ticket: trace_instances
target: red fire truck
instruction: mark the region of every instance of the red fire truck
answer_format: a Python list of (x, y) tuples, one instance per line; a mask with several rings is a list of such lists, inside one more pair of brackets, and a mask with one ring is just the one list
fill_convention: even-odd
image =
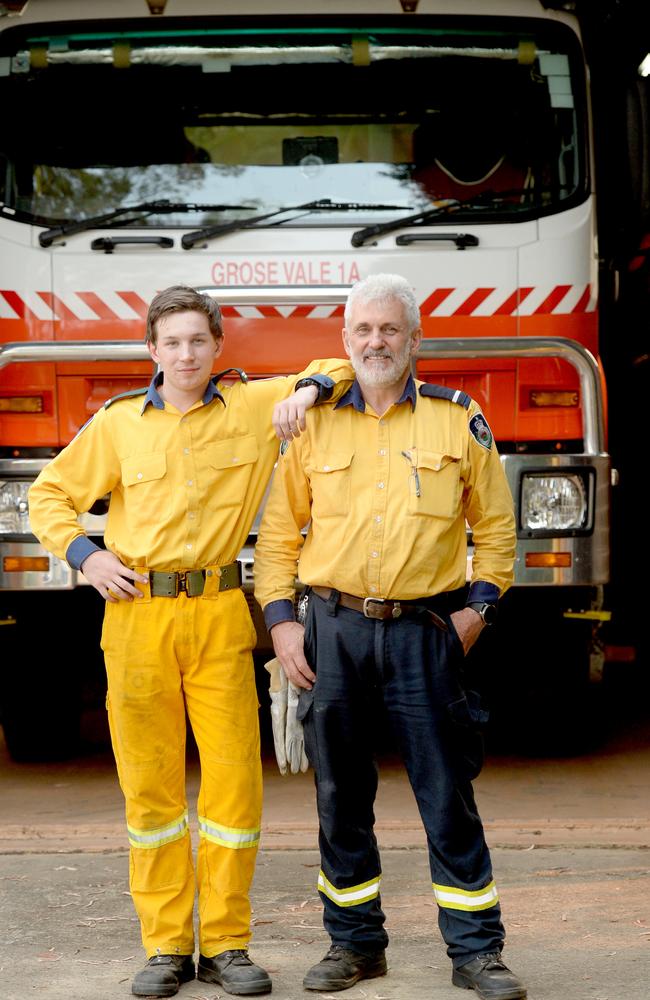
[[(213, 293), (223, 306), (227, 338), (220, 366), (238, 365), (252, 378), (296, 371), (312, 358), (341, 355), (342, 304), (352, 282), (372, 272), (397, 272), (409, 278), (421, 304), (424, 339), (416, 367), (419, 378), (463, 389), (479, 401), (489, 419), (515, 499), (518, 533), (515, 585), (504, 600), (501, 624), (483, 647), (491, 678), (519, 694), (518, 725), (550, 731), (570, 730), (588, 679), (601, 677), (604, 660), (602, 625), (609, 617), (613, 469), (609, 454), (605, 359), (616, 351), (615, 253), (604, 256), (598, 241), (633, 246), (647, 203), (647, 156), (640, 122), (647, 106), (642, 86), (631, 80), (624, 132), (638, 138), (634, 162), (646, 161), (625, 189), (613, 183), (628, 167), (626, 148), (606, 157), (605, 183), (599, 175), (588, 31), (562, 4), (528, 0), (366, 0), (320, 4), (295, 0), (116, 0), (90, 4), (76, 0), (0, 2), (0, 710), (8, 747), (17, 760), (59, 755), (75, 749), (83, 689), (101, 690), (98, 638), (102, 602), (80, 574), (42, 549), (30, 532), (27, 491), (35, 475), (108, 397), (148, 382), (152, 371), (142, 344), (147, 304), (157, 290), (179, 282)], [(79, 515), (90, 536), (101, 542), (105, 506)], [(250, 591), (255, 527), (241, 558)], [(610, 208), (602, 221), (596, 200), (596, 179)], [(256, 613), (261, 651), (269, 639)]]

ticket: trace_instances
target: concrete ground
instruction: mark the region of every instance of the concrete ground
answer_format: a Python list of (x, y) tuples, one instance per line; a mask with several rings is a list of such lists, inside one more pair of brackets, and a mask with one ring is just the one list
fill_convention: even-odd
[[(609, 736), (596, 754), (566, 759), (527, 759), (501, 754), (490, 754), (475, 788), (493, 858), (508, 937), (505, 960), (527, 982), (530, 1000), (647, 1000), (650, 995), (650, 709), (635, 705), (618, 714)], [(129, 892), (122, 803), (111, 755), (105, 746), (90, 747), (83, 757), (58, 764), (14, 764), (0, 742), (0, 999), (9, 1000), (42, 997), (51, 1000), (88, 1000), (129, 997), (131, 978), (144, 962)], [(281, 777), (268, 753), (265, 760), (265, 808), (262, 844), (253, 890), (254, 934), (250, 954), (273, 974), (275, 1000), (302, 1000), (310, 995), (300, 987), (305, 970), (324, 955), (327, 945), (315, 883), (319, 866), (312, 774)], [(453, 1000), (464, 995), (450, 983), (450, 967), (438, 931), (422, 830), (410, 790), (398, 762), (382, 758), (376, 827), (383, 860), (382, 896), (391, 940), (387, 977), (363, 982), (341, 995), (352, 1000)], [(179, 1000), (217, 1000), (226, 996), (221, 989), (194, 981), (182, 987)], [(188, 797), (195, 801), (198, 784), (196, 761), (189, 760)]]
[[(533, 850), (494, 848), (493, 855), (508, 932), (507, 961), (527, 982), (530, 1000), (647, 1000), (650, 959), (650, 855), (647, 848), (537, 848)], [(88, 1000), (130, 996), (130, 979), (142, 964), (137, 925), (127, 891), (127, 855), (114, 853), (6, 854), (0, 862), (0, 970), (3, 1000), (43, 997), (49, 1000)], [(361, 982), (343, 994), (351, 1000), (456, 1000), (463, 995), (450, 982), (450, 968), (437, 929), (425, 855), (422, 849), (386, 849), (383, 853), (384, 881), (383, 901), (390, 933), (389, 972), (385, 978)], [(273, 975), (275, 1000), (302, 1000), (309, 996), (300, 985), (306, 968), (321, 958), (327, 947), (314, 886), (319, 857), (314, 850), (262, 849), (253, 890), (254, 935), (250, 954)], [(195, 981), (180, 988), (179, 1000), (216, 1000), (226, 995), (220, 988)]]

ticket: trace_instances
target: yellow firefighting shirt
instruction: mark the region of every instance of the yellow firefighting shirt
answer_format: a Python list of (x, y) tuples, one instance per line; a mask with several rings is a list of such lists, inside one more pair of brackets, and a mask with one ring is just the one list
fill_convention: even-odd
[(219, 383), (184, 415), (157, 394), (153, 382), (147, 394), (118, 399), (98, 411), (72, 442), (43, 469), (29, 491), (29, 514), (32, 530), (46, 548), (61, 558), (70, 558), (70, 546), (84, 557), (95, 549), (76, 519), (99, 498), (111, 494), (104, 541), (126, 566), (175, 571), (232, 563), (245, 542), (277, 459), (279, 444), (271, 423), (273, 405), (290, 394), (299, 378), (319, 373), (335, 379), (335, 397), (349, 387), (354, 374), (346, 360), (315, 361), (298, 376), (231, 384)]
[[(410, 600), (460, 588), (466, 583), (466, 520), (472, 529), (474, 549), (472, 583), (496, 599), (512, 583), (516, 536), (511, 493), (488, 425), (477, 403), (461, 392), (416, 382), (410, 376), (403, 396), (380, 417), (364, 401), (357, 381), (336, 404), (327, 403), (314, 411), (306, 434), (291, 443), (278, 464), (261, 523), (254, 564), (256, 598), (264, 608), (277, 601), (266, 615), (267, 625), (292, 617), (288, 614), (273, 615), (293, 597), (296, 574), (303, 584), (329, 587), (358, 596)], [(309, 524), (306, 540), (300, 531)]]

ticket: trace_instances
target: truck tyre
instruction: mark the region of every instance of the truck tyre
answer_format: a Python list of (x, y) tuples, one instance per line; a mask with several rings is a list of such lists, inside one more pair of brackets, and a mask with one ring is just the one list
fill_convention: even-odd
[(80, 702), (73, 692), (51, 691), (49, 699), (45, 694), (35, 697), (28, 691), (14, 690), (10, 693), (4, 691), (2, 695), (3, 714), (2, 719), (6, 746), (11, 759), (17, 762), (44, 762), (66, 759), (78, 753), (81, 713)]
[(9, 756), (17, 762), (51, 761), (65, 759), (79, 752), (83, 681), (92, 659), (90, 642), (98, 648), (99, 638), (98, 632), (90, 639), (91, 609), (84, 593), (81, 600), (72, 592), (45, 595), (21, 595), (22, 599), (14, 601), (9, 616), (16, 622), (0, 629), (0, 717)]
[(591, 683), (590, 678), (591, 629), (587, 622), (568, 621), (557, 616), (544, 635), (531, 636), (520, 629), (496, 636), (486, 663), (492, 684), (490, 696), (491, 719), (488, 732), (488, 746), (502, 752), (531, 757), (569, 757), (591, 752), (601, 744), (606, 734), (606, 713), (604, 707), (603, 684)]
[[(3, 668), (0, 702), (1, 718), (6, 744), (10, 757), (17, 762), (53, 761), (68, 758), (78, 752), (81, 714), (81, 694), (79, 680), (72, 671), (66, 675), (61, 665), (50, 662), (11, 674)], [(14, 656), (7, 662), (20, 663), (20, 659)]]

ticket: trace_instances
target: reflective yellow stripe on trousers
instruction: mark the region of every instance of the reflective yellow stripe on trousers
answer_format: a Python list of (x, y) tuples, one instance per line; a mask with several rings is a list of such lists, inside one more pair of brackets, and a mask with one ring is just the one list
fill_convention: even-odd
[(204, 817), (199, 816), (199, 835), (211, 842), (224, 847), (235, 849), (254, 847), (259, 846), (260, 828), (244, 829), (232, 828), (216, 824)]
[(499, 899), (496, 884), (492, 881), (482, 889), (469, 891), (454, 887), (440, 885), (432, 883), (435, 899), (440, 907), (466, 911), (477, 911), (487, 909), (495, 905)]
[(127, 824), (129, 842), (132, 847), (143, 849), (154, 849), (182, 838), (188, 830), (189, 822), (188, 812), (186, 810), (178, 820), (157, 829), (147, 831), (137, 830)]
[(370, 901), (379, 895), (381, 875), (369, 881), (343, 889), (338, 889), (329, 881), (321, 870), (318, 877), (318, 889), (338, 906), (347, 907)]

